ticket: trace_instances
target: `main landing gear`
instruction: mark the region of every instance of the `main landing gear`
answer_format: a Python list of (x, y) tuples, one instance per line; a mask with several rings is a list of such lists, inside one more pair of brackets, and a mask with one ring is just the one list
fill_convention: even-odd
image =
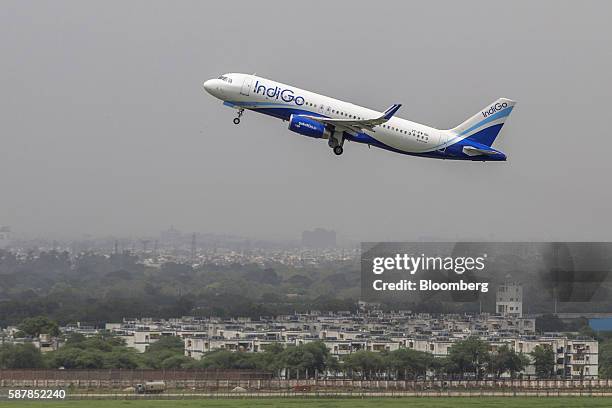
[(244, 109), (242, 108), (238, 110), (238, 115), (237, 117), (233, 119), (233, 123), (236, 125), (240, 124), (240, 119), (244, 112)]
[(334, 131), (330, 136), (328, 141), (328, 145), (333, 149), (334, 154), (338, 155), (338, 156), (342, 154), (343, 152), (343, 145), (344, 141), (343, 132)]

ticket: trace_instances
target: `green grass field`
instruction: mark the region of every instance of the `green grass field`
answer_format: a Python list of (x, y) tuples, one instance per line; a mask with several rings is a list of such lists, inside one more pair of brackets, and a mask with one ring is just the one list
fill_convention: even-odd
[(176, 400), (130, 401), (122, 400), (116, 401), (108, 400), (66, 401), (19, 401), (1, 402), (0, 407), (18, 407), (73, 408), (85, 406), (89, 408), (163, 408), (167, 407), (178, 408), (228, 408), (232, 407), (291, 408), (375, 408), (379, 407), (392, 408), (406, 407), (415, 408), (507, 407), (518, 408), (545, 408), (612, 407), (612, 398), (594, 397), (528, 397), (524, 398), (516, 397), (469, 397), (439, 398), (432, 397), (428, 398), (409, 398), (359, 399), (355, 398), (337, 399), (320, 399), (316, 398), (304, 399), (295, 398), (259, 399), (220, 399)]

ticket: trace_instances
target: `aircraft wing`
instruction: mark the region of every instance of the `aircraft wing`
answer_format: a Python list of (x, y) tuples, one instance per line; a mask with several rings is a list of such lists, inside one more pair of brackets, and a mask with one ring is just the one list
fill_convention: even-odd
[(301, 115), (313, 120), (325, 124), (331, 125), (337, 128), (342, 128), (357, 133), (363, 130), (368, 130), (373, 131), (373, 127), (377, 126), (386, 122), (398, 111), (402, 104), (394, 104), (383, 113), (381, 117), (369, 119), (343, 119), (319, 117), (320, 116)]

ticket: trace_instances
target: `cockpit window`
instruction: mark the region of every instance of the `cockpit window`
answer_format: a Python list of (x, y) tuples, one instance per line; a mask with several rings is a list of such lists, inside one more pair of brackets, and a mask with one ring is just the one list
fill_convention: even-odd
[(232, 83), (232, 79), (223, 75), (219, 76), (218, 79), (220, 79), (228, 83)]

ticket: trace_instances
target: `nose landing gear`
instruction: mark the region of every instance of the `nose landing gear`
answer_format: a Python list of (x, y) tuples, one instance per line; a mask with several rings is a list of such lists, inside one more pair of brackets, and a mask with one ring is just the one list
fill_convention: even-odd
[(233, 123), (236, 125), (240, 124), (240, 119), (244, 112), (244, 109), (242, 108), (238, 110), (238, 115), (237, 117), (233, 119)]
[(339, 156), (340, 155), (343, 153), (343, 147), (341, 146), (335, 146), (333, 149), (334, 153)]

